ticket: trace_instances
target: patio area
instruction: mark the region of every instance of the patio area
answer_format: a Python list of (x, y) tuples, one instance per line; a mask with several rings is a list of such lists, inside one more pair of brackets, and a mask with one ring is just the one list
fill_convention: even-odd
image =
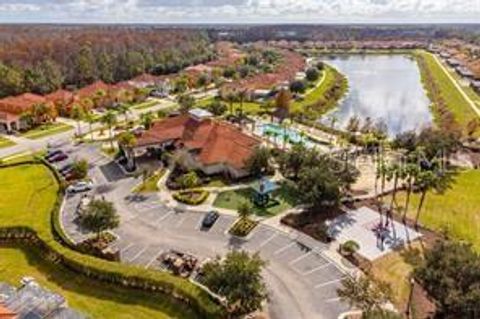
[(379, 213), (367, 207), (362, 207), (355, 210), (351, 210), (344, 214), (336, 218), (328, 224), (330, 235), (341, 244), (351, 240), (357, 242), (360, 246), (358, 253), (367, 259), (372, 261), (389, 253), (394, 249), (402, 246), (419, 238), (421, 234), (413, 229), (401, 223), (395, 221), (387, 227), (379, 228), (380, 217)]

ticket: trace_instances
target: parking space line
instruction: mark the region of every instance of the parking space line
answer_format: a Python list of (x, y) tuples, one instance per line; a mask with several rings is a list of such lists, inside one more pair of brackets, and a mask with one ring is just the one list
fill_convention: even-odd
[(129, 244), (124, 248), (121, 250), (121, 253), (125, 253), (127, 251), (133, 246), (134, 246), (134, 243), (131, 243)]
[(293, 242), (289, 243), (291, 244), (286, 245), (283, 247), (279, 249), (274, 252), (274, 255), (276, 255), (280, 254), (285, 251), (297, 243)]
[(145, 265), (145, 269), (149, 268), (155, 261), (159, 257), (163, 250), (163, 249), (159, 251), (158, 252), (158, 253), (153, 255), (155, 256)]
[(277, 236), (277, 232), (274, 232), (274, 234), (259, 245), (258, 248), (259, 249), (263, 247), (267, 244)]
[(341, 278), (329, 281), (319, 284), (315, 285), (314, 288), (316, 289), (324, 287), (335, 283), (339, 282), (345, 278), (345, 277), (346, 276), (342, 277)]
[(155, 226), (159, 226), (162, 222), (164, 220), (174, 213), (173, 211), (169, 211), (169, 212), (163, 215), (154, 222), (154, 224)]
[(321, 265), (315, 268), (309, 270), (301, 274), (304, 276), (308, 275), (314, 272), (322, 269), (327, 267), (332, 264), (329, 262), (326, 263)]
[(140, 250), (138, 253), (128, 260), (128, 262), (133, 262), (135, 260), (142, 254), (147, 250), (148, 246), (147, 244), (147, 246)]
[(325, 302), (327, 303), (331, 303), (340, 301), (341, 299), (340, 297), (336, 297), (334, 298), (326, 299)]
[(292, 265), (300, 261), (305, 258), (311, 254), (312, 254), (312, 251), (309, 251), (309, 252), (298, 257), (291, 261), (289, 264)]
[(186, 218), (186, 216), (183, 216), (176, 222), (175, 227), (176, 228), (178, 228), (182, 225)]

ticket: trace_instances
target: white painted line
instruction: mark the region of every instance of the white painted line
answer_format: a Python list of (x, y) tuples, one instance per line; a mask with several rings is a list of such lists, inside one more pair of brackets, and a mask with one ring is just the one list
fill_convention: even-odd
[(138, 253), (128, 260), (128, 262), (133, 262), (135, 260), (142, 254), (147, 250), (148, 246), (147, 244), (147, 246), (140, 250)]
[(331, 265), (331, 263), (329, 262), (326, 263), (321, 265), (317, 267), (307, 271), (302, 274), (303, 275), (305, 276), (322, 269), (327, 267)]
[(309, 253), (304, 254), (293, 260), (288, 264), (292, 265), (300, 261), (308, 256), (314, 252), (312, 251), (307, 252)]
[(125, 247), (122, 249), (121, 248), (121, 252), (122, 252), (126, 251), (134, 245), (135, 244), (131, 243), (129, 244)]
[(157, 254), (156, 253), (152, 259), (151, 257), (151, 260), (145, 265), (145, 269), (149, 268), (157, 259), (163, 251), (164, 250), (160, 250)]
[(178, 228), (182, 225), (186, 218), (185, 216), (181, 216), (177, 222), (176, 221), (175, 227)]
[(274, 252), (274, 255), (276, 255), (280, 254), (285, 251), (297, 243), (293, 242), (291, 242), (291, 243), (281, 248)]
[(316, 289), (324, 287), (335, 283), (339, 282), (345, 278), (346, 277), (343, 277), (341, 278), (329, 281), (319, 284), (315, 285), (314, 288)]
[(336, 297), (334, 298), (326, 299), (325, 302), (327, 303), (331, 303), (340, 301), (341, 299), (340, 297)]
[(259, 245), (258, 249), (262, 248), (263, 247), (267, 244), (277, 236), (277, 232), (274, 232), (274, 234), (263, 242), (263, 243)]
[(169, 212), (165, 214), (156, 220), (154, 223), (155, 226), (159, 226), (162, 222), (163, 221), (171, 215), (173, 214), (173, 211), (169, 211)]

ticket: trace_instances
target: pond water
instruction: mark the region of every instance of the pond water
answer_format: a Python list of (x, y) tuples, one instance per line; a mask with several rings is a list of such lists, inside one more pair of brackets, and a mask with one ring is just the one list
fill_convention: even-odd
[(393, 136), (401, 132), (420, 129), (431, 124), (432, 120), (432, 115), (429, 108), (430, 102), (422, 86), (420, 72), (414, 59), (404, 55), (352, 55), (325, 56), (322, 60), (335, 67), (348, 78), (349, 90), (337, 109), (324, 116), (321, 121), (327, 123), (333, 115), (337, 120), (337, 125), (344, 129), (351, 117), (358, 116), (362, 123), (368, 117), (375, 122), (381, 120), (387, 125), (389, 135)]

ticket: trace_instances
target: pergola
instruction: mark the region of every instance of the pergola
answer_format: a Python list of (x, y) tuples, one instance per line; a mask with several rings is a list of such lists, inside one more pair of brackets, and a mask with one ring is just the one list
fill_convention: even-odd
[(263, 177), (263, 178), (253, 185), (252, 187), (254, 191), (253, 198), (253, 202), (258, 206), (264, 207), (268, 204), (271, 198), (271, 194), (275, 191), (281, 187), (275, 182)]

